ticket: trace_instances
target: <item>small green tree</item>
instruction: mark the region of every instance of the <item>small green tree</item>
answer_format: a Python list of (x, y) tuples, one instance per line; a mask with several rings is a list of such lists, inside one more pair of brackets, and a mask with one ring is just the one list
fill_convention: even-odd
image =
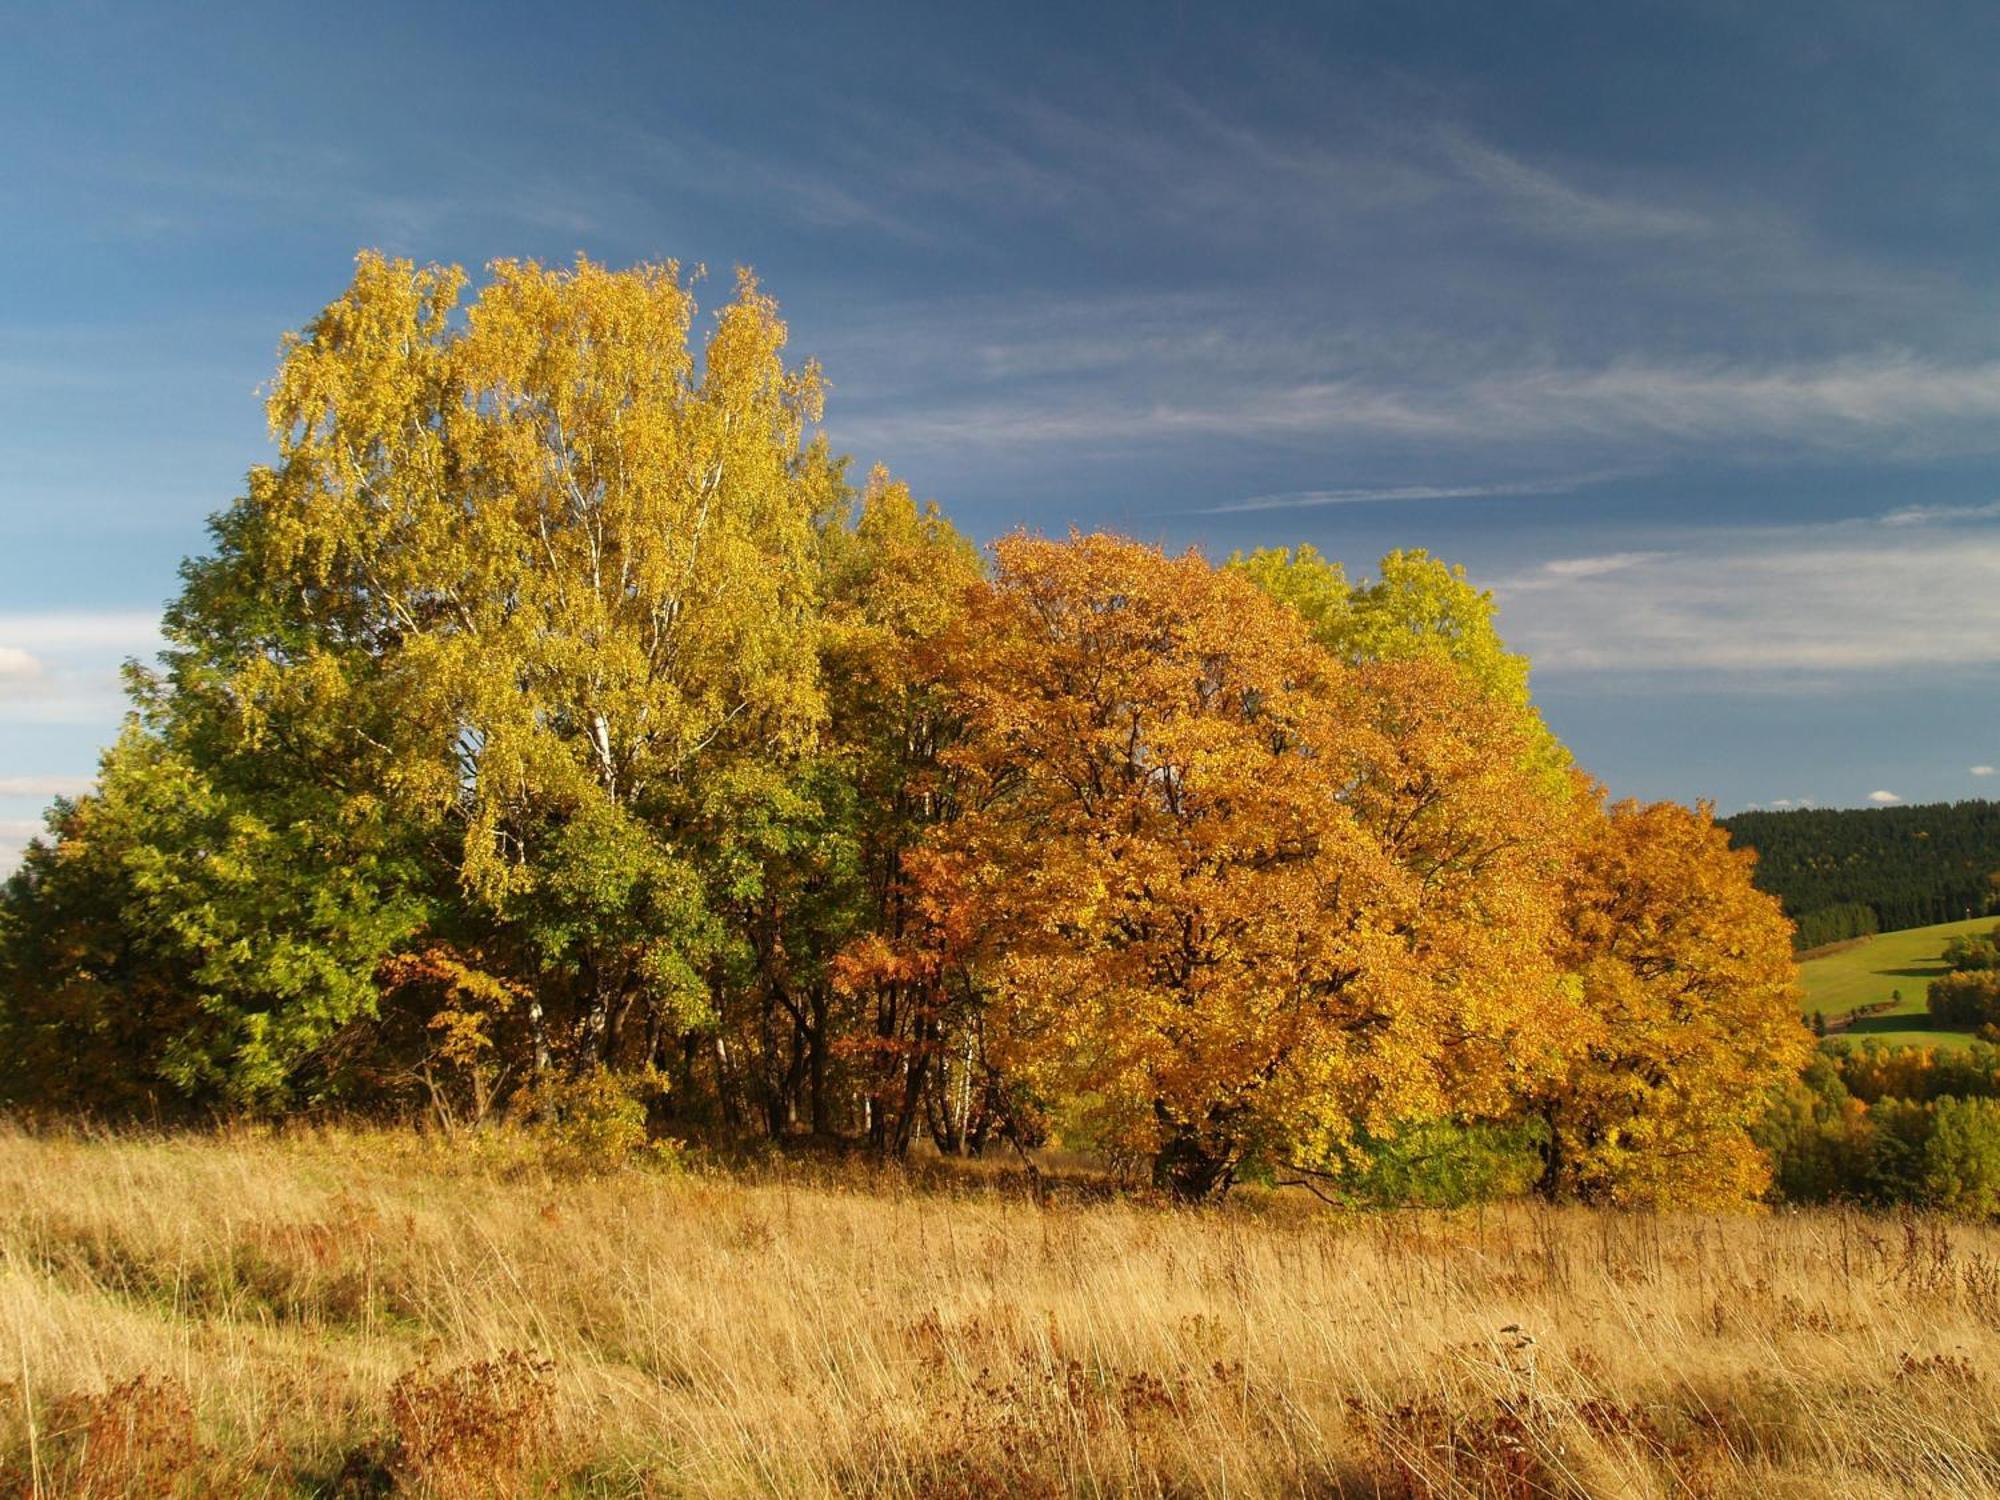
[(1967, 969), (1946, 974), (1930, 982), (1927, 1007), (1934, 1022), (1942, 1025), (1976, 1027), (2000, 1020), (2000, 971)]
[(133, 725), (102, 760), (99, 789), (51, 814), (51, 840), (36, 844), (0, 899), (7, 934), (0, 956), (0, 1101), (31, 1106), (154, 1109), (180, 1101), (262, 1109), (286, 1104), (322, 1046), (350, 1022), (376, 1012), (375, 966), (420, 928), (428, 910), (417, 867), (377, 804), (342, 797), (306, 782), (262, 788), (198, 766), (173, 738)]
[(1920, 1180), (1923, 1198), (1940, 1209), (1967, 1217), (1990, 1218), (2000, 1211), (2000, 1101), (1983, 1098), (1964, 1099), (1948, 1097), (1939, 1099), (1933, 1107), (1932, 1128), (1921, 1153)]

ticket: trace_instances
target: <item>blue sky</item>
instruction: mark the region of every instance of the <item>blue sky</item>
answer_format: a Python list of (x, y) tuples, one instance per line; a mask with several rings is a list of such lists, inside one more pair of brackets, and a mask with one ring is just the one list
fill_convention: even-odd
[(178, 564), (266, 448), (258, 400), (280, 337), (340, 291), (359, 247), (477, 266), (499, 256), (706, 263), (712, 300), (735, 263), (754, 265), (832, 381), (827, 429), (863, 465), (881, 458), (983, 540), (1013, 527), (1105, 526), (1210, 551), (1308, 540), (1363, 574), (1391, 546), (1429, 546), (1495, 589), (1552, 724), (1616, 793), (1751, 805), (1953, 799), (2000, 791), (2000, 122), (1991, 109), (2000, 9), (1989, 5), (1258, 6), (842, 7), (37, 6), (0, 14), (0, 862), (9, 861), (49, 794), (82, 785), (119, 718), (116, 663), (146, 650)]

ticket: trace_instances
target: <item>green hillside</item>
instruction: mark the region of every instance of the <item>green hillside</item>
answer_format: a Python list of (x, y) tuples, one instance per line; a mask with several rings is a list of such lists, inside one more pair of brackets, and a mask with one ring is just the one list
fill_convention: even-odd
[[(1805, 993), (1804, 1011), (1825, 1013), (1830, 1033), (1894, 1044), (1961, 1045), (1970, 1039), (1970, 1033), (1931, 1030), (1925, 1000), (1929, 981), (1945, 972), (1941, 954), (1946, 943), (1954, 936), (1992, 931), (1996, 920), (1989, 916), (1882, 934), (1862, 940), (1855, 946), (1800, 964)], [(1857, 1019), (1850, 1027), (1836, 1033), (1832, 1023), (1856, 1007), (1888, 999), (1898, 990), (1903, 998), (1892, 1012)]]

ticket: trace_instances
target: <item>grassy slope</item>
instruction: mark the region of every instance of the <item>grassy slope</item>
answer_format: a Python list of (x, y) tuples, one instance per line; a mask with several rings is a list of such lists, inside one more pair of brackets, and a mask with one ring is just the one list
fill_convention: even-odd
[(1692, 1219), (1517, 1207), (1472, 1214), (1341, 1217), (1307, 1201), (1252, 1195), (1219, 1211), (1177, 1213), (1132, 1201), (1030, 1203), (989, 1174), (945, 1173), (926, 1190), (897, 1175), (676, 1176), (640, 1171), (567, 1181), (492, 1143), (451, 1153), (391, 1134), (41, 1141), (0, 1130), (0, 1495), (521, 1495), (1005, 1497), (1637, 1497), (2000, 1496), (2000, 1424), (1988, 1384), (2000, 1362), (2000, 1228), (1831, 1212)]
[(1854, 947), (1801, 964), (1806, 1014), (1822, 1010), (1830, 1019), (1863, 1004), (1889, 999), (1893, 991), (1901, 990), (1902, 1000), (1893, 1011), (1859, 1020), (1845, 1034), (1857, 1040), (1873, 1039), (1892, 1044), (1961, 1045), (1970, 1038), (1968, 1033), (1930, 1030), (1926, 1006), (1928, 982), (1944, 972), (1940, 953), (1952, 936), (1992, 931), (1997, 918), (1989, 917), (1881, 934)]

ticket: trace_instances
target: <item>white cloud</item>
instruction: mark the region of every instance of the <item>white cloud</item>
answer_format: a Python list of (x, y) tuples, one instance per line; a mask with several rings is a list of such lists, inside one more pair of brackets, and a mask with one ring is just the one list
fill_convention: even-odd
[(1976, 777), (1988, 777), (1996, 774), (1996, 768), (1991, 765), (1974, 765), (1969, 768), (1969, 774)]
[(1559, 559), (1496, 586), (1503, 631), (1545, 673), (1634, 671), (1700, 673), (1719, 685), (1732, 675), (1831, 674), (1924, 667), (1974, 668), (2000, 666), (2000, 537), (1981, 532), (1857, 532), (1851, 527), (1828, 525), (1692, 535), (1678, 550)]
[(1592, 192), (1581, 188), (1551, 172), (1455, 129), (1440, 131), (1437, 137), (1448, 159), (1470, 180), (1500, 198), (1511, 216), (1552, 237), (1583, 240), (1704, 238), (1714, 234), (1718, 226), (1707, 214), (1673, 205)]
[(1552, 560), (1543, 565), (1543, 572), (1558, 577), (1578, 578), (1595, 577), (1624, 570), (1666, 555), (1659, 552), (1638, 551)]
[(29, 841), (44, 832), (44, 825), (38, 820), (0, 819), (0, 879), (3, 879), (17, 867)]
[(0, 645), (0, 683), (29, 681), (40, 678), (44, 671), (42, 663), (30, 653), (17, 647)]
[(108, 740), (130, 706), (114, 660), (83, 664), (30, 679), (0, 680), (0, 724), (101, 724)]
[(1872, 803), (1884, 806), (1898, 804), (1904, 800), (1900, 795), (1891, 791), (1878, 789), (1869, 793), (1866, 799)]
[(2000, 362), (1953, 364), (1902, 352), (1772, 366), (1717, 360), (1671, 363), (1633, 359), (1593, 368), (1560, 367), (1488, 373), (1453, 388), (1377, 393), (1361, 410), (1395, 414), (1413, 431), (1485, 440), (1563, 436), (1687, 443), (1780, 441), (1828, 452), (1894, 447), (1938, 451), (1991, 451), (1996, 445), (1991, 425), (2000, 415)]
[(158, 612), (122, 611), (83, 611), (73, 612), (0, 613), (0, 647), (30, 648), (45, 654), (75, 649), (114, 648), (136, 653), (155, 648), (161, 642)]
[(163, 644), (156, 612), (88, 611), (0, 613), (0, 723), (102, 723), (109, 735), (128, 705), (120, 677), (120, 664), (128, 658), (153, 656)]
[(78, 796), (88, 791), (94, 783), (94, 777), (69, 775), (14, 775), (0, 777), (0, 796), (11, 796), (44, 798), (61, 796), (68, 797)]

